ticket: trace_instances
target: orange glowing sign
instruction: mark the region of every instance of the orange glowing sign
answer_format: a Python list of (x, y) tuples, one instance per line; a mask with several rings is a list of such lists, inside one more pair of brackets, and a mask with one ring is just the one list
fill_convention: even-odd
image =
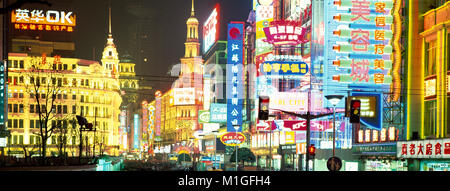
[(11, 12), (11, 23), (14, 23), (14, 28), (18, 30), (46, 31), (56, 31), (73, 32), (76, 25), (76, 16), (71, 12), (59, 11), (49, 10), (45, 12), (42, 10), (36, 10), (18, 9)]

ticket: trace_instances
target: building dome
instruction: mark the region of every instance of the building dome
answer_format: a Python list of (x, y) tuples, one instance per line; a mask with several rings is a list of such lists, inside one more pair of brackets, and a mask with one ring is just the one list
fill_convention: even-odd
[(199, 23), (198, 19), (194, 17), (189, 17), (191, 18), (188, 18), (187, 22), (185, 23), (189, 25), (190, 24), (198, 24)]

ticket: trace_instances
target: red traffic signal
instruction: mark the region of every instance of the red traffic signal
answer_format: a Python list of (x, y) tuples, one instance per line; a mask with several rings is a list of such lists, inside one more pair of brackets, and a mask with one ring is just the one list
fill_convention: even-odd
[(309, 148), (308, 147), (308, 152), (310, 156), (315, 156), (315, 153), (316, 149), (314, 145), (315, 144), (311, 144)]
[(359, 100), (351, 100), (350, 117), (350, 123), (360, 123), (360, 115), (361, 105), (361, 101)]

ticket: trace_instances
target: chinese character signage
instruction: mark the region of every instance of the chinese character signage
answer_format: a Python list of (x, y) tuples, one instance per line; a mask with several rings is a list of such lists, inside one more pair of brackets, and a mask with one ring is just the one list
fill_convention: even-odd
[(305, 37), (306, 29), (302, 27), (300, 22), (292, 21), (287, 21), (281, 20), (283, 21), (273, 21), (270, 23), (270, 27), (268, 27), (264, 28), (264, 31), (267, 38), (265, 41), (273, 45), (279, 46), (284, 45), (291, 45), (295, 46), (302, 43), (305, 43), (306, 41)]
[(400, 158), (450, 158), (450, 139), (439, 139), (437, 140), (431, 140), (409, 141), (401, 141), (397, 142), (397, 157)]
[(240, 145), (244, 143), (246, 139), (245, 135), (239, 132), (238, 133), (234, 132), (230, 132), (223, 134), (220, 138), (220, 139), (224, 145), (229, 146), (233, 146)]
[(139, 122), (140, 124), (139, 116), (138, 114), (134, 114), (134, 133), (133, 131), (134, 137), (134, 142), (133, 147), (134, 149), (138, 149), (140, 148), (139, 145), (139, 139), (140, 141), (139, 134)]
[[(228, 24), (228, 28), (227, 63), (226, 76), (227, 84), (226, 82), (227, 102), (227, 131), (230, 132), (242, 131), (242, 118), (243, 120), (242, 108), (244, 91), (243, 86), (243, 50), (244, 28), (244, 23), (234, 22)], [(239, 127), (237, 130), (233, 127)]]
[[(324, 76), (324, 95), (339, 94), (345, 95), (345, 91), (356, 89), (374, 92), (374, 91), (385, 92), (391, 91), (391, 85), (398, 86), (398, 68), (400, 64), (398, 55), (399, 51), (398, 46), (398, 37), (401, 31), (397, 31), (396, 24), (399, 20), (394, 23), (395, 18), (398, 11), (398, 1), (389, 2), (385, 1), (363, 0), (342, 0), (338, 2), (331, 0), (325, 0), (324, 11), (327, 13), (325, 17), (325, 49), (324, 55), (325, 59)], [(337, 107), (344, 107), (342, 101)]]
[(174, 105), (194, 105), (195, 103), (195, 88), (174, 88), (172, 92), (173, 94), (172, 96), (174, 100)]
[(225, 104), (211, 103), (210, 110), (210, 122), (213, 123), (226, 123), (227, 121), (227, 104)]
[(5, 120), (5, 114), (7, 115), (5, 112), (5, 97), (6, 83), (5, 85), (6, 77), (6, 73), (5, 71), (6, 65), (4, 62), (0, 62), (0, 131), (2, 124), (6, 129)]
[(203, 47), (204, 45), (203, 53), (206, 53), (211, 47), (218, 39), (219, 35), (219, 4), (217, 4), (213, 11), (204, 24), (203, 29)]
[(73, 32), (76, 25), (76, 16), (71, 12), (60, 11), (48, 10), (49, 11), (38, 10), (18, 9), (13, 11), (12, 12), (11, 19), (11, 23), (14, 23), (14, 28), (18, 30), (44, 31), (52, 31)]
[(285, 61), (265, 61), (260, 68), (260, 72), (264, 75), (278, 75), (282, 76), (289, 75), (305, 75), (308, 71), (308, 67), (307, 63), (303, 62)]
[(158, 141), (161, 139), (161, 107), (161, 97), (157, 96), (156, 95), (155, 102), (155, 140)]
[(148, 131), (149, 136), (149, 140), (153, 140), (153, 136), (155, 125), (155, 109), (154, 105), (150, 105), (148, 108), (149, 112), (148, 118), (149, 117), (148, 123), (149, 129), (148, 127), (149, 133)]

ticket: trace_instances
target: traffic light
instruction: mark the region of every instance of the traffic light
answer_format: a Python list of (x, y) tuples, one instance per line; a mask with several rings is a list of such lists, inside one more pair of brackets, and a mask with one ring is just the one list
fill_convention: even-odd
[(311, 144), (309, 148), (308, 149), (308, 153), (311, 159), (313, 159), (315, 157), (315, 153), (316, 149), (314, 144)]
[(360, 123), (360, 117), (361, 101), (359, 100), (351, 100), (350, 107), (350, 123)]
[(259, 106), (258, 119), (261, 120), (268, 120), (269, 116), (269, 106), (270, 98), (267, 96), (260, 96), (259, 99)]

